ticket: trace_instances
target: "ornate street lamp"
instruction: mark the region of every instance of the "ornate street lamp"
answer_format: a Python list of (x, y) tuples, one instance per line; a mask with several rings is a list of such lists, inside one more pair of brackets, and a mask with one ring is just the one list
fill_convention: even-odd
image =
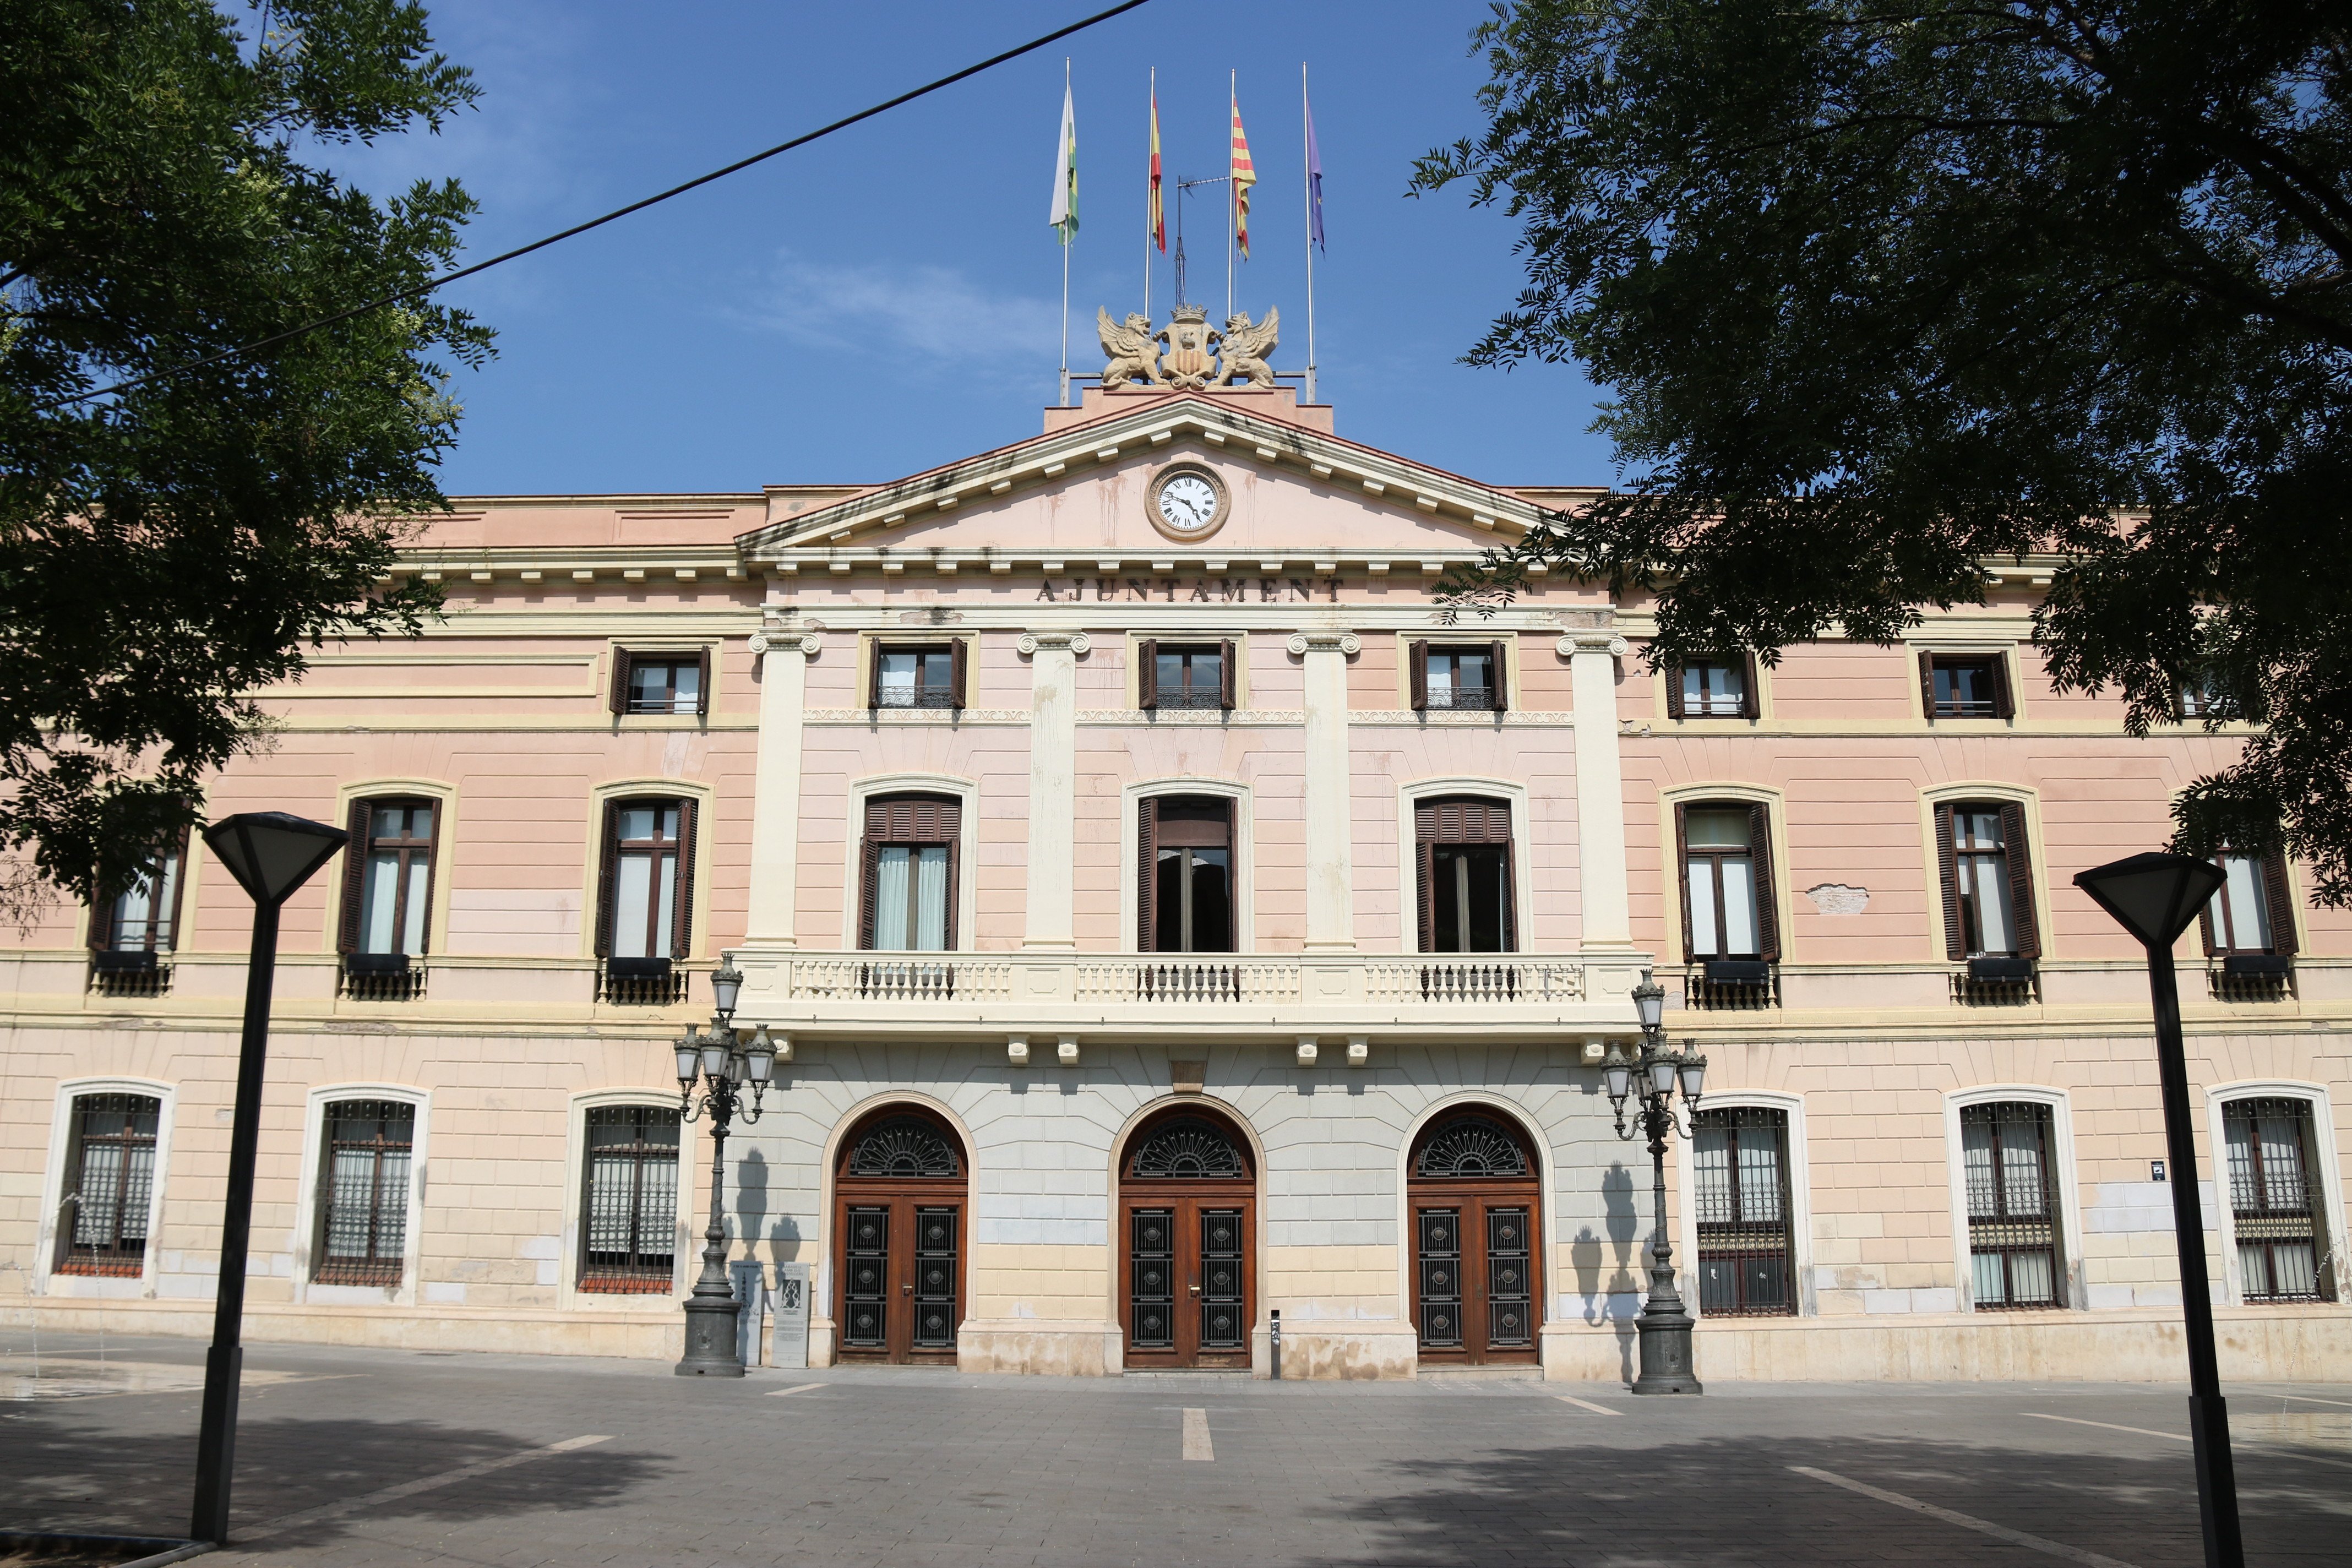
[(2209, 860), (2146, 852), (2081, 873), (2074, 882), (2120, 923), (2144, 947), (2150, 984), (2190, 1377), (2190, 1422), (2206, 1562), (2210, 1568), (2242, 1568), (2244, 1561), (2225, 1405), (2220, 1387), (2173, 950), (2174, 944), (2226, 881), (2223, 871)]
[[(743, 978), (728, 952), (711, 979), (714, 1006), (713, 1027), (703, 1033), (690, 1026), (674, 1047), (682, 1121), (692, 1122), (705, 1112), (710, 1117), (713, 1149), (710, 1214), (701, 1270), (685, 1308), (687, 1317), (685, 1354), (674, 1371), (679, 1375), (743, 1376), (745, 1369), (739, 1341), (740, 1302), (733, 1294), (727, 1269), (727, 1243), (723, 1219), (724, 1148), (730, 1123), (739, 1113), (746, 1122), (759, 1121), (764, 1089), (772, 1079), (776, 1050), (764, 1026), (739, 1045), (731, 1022)], [(703, 1086), (699, 1112), (693, 1106), (698, 1076)], [(751, 1088), (751, 1106), (744, 1107), (742, 1089)]]
[(204, 838), (255, 904), (220, 1251), (213, 1342), (206, 1356), (191, 1535), (200, 1541), (226, 1545), (233, 1477), (235, 1436), (241, 1369), (241, 1333), (271, 994), (282, 903), (312, 877), (348, 840), (345, 831), (283, 812), (236, 814), (205, 829)]
[[(1650, 1289), (1638, 1322), (1641, 1372), (1631, 1390), (1637, 1394), (1701, 1394), (1704, 1388), (1693, 1373), (1693, 1321), (1676, 1289), (1667, 1230), (1664, 1161), (1668, 1131), (1683, 1131), (1673, 1111), (1673, 1097), (1678, 1083), (1687, 1108), (1696, 1112), (1703, 1089), (1706, 1057), (1666, 1050), (1663, 1036), (1664, 992), (1647, 970), (1632, 994), (1644, 1036), (1639, 1058), (1630, 1058), (1613, 1046), (1601, 1068), (1621, 1141), (1645, 1132), (1654, 1164), (1654, 1231)], [(1625, 1101), (1633, 1095), (1640, 1100), (1631, 1127), (1625, 1119)]]

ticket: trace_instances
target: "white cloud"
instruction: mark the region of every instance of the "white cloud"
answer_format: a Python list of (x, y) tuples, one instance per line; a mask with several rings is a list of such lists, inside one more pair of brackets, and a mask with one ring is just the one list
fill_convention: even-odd
[(772, 276), (771, 286), (747, 313), (752, 321), (814, 349), (929, 365), (952, 364), (994, 377), (1034, 379), (1038, 366), (1054, 364), (1059, 349), (1058, 305), (1053, 300), (989, 292), (958, 271), (948, 268), (877, 263), (853, 267), (813, 263), (787, 257)]

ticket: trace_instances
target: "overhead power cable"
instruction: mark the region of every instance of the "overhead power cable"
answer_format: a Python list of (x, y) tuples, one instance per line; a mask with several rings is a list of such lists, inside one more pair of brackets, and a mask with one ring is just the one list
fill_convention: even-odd
[(1147, 4), (1149, 0), (1125, 0), (1115, 5), (908, 91), (684, 183), (540, 239), (404, 290), (397, 291), (247, 344), (181, 364), (155, 371), (99, 389), (37, 404), (36, 413), (114, 395), (247, 356), (291, 340), (381, 309), (420, 298), (449, 284), (528, 255), (647, 208), (818, 140), (1023, 56)]

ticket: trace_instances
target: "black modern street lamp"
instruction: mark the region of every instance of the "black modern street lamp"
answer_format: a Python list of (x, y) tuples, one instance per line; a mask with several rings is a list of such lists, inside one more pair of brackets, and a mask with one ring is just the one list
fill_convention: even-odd
[(2205, 859), (2146, 852), (2083, 872), (2073, 880), (2144, 946), (2148, 970), (2190, 1376), (2190, 1423), (2206, 1562), (2210, 1568), (2242, 1568), (2244, 1562), (2225, 1402), (2221, 1394), (2173, 946), (2227, 879), (2220, 868)]
[(205, 829), (205, 840), (255, 902), (220, 1253), (213, 1341), (206, 1358), (191, 1535), (200, 1541), (226, 1544), (241, 1363), (241, 1332), (270, 1003), (282, 904), (346, 844), (348, 835), (341, 829), (281, 812), (236, 814)]
[[(1632, 993), (1643, 1036), (1640, 1058), (1632, 1060), (1612, 1046), (1601, 1069), (1621, 1141), (1645, 1131), (1654, 1164), (1654, 1234), (1650, 1289), (1638, 1321), (1641, 1371), (1631, 1390), (1635, 1394), (1702, 1394), (1703, 1388), (1693, 1370), (1693, 1321), (1676, 1289), (1667, 1228), (1664, 1160), (1668, 1132), (1679, 1129), (1671, 1102), (1678, 1082), (1686, 1106), (1695, 1112), (1702, 1092), (1706, 1057), (1666, 1050), (1662, 1029), (1664, 993), (1647, 970)], [(1638, 1095), (1639, 1106), (1631, 1128), (1624, 1118), (1628, 1095)]]
[[(772, 1074), (776, 1051), (764, 1026), (755, 1031), (749, 1041), (739, 1044), (731, 1022), (743, 978), (728, 952), (711, 979), (714, 1005), (713, 1027), (703, 1033), (691, 1026), (675, 1045), (677, 1076), (681, 1087), (680, 1117), (688, 1123), (698, 1119), (692, 1101), (698, 1075), (703, 1085), (700, 1111), (710, 1115), (713, 1149), (710, 1212), (701, 1271), (686, 1305), (685, 1352), (674, 1370), (677, 1374), (740, 1377), (746, 1372), (738, 1336), (741, 1302), (735, 1298), (729, 1279), (723, 1214), (724, 1146), (730, 1121), (740, 1112), (746, 1122), (760, 1119), (761, 1098)], [(749, 1109), (744, 1106), (742, 1089), (748, 1085), (751, 1092)]]

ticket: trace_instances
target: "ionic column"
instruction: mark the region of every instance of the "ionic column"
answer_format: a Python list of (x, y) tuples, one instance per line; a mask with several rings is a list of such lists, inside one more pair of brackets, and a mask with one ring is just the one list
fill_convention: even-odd
[(1350, 766), (1346, 659), (1360, 651), (1360, 641), (1352, 632), (1314, 631), (1296, 633), (1287, 641), (1288, 651), (1302, 658), (1305, 758), (1306, 952), (1353, 951), (1351, 835), (1349, 776)]
[(1025, 632), (1018, 641), (1019, 651), (1033, 660), (1030, 799), (1024, 949), (1075, 951), (1074, 911), (1076, 788), (1076, 658), (1088, 651), (1091, 642), (1085, 631)]
[(751, 650), (760, 658), (761, 686), (751, 855), (747, 942), (787, 948), (795, 945), (796, 881), (806, 663), (822, 647), (822, 625), (810, 623), (797, 630), (762, 630), (750, 638)]
[(1610, 629), (1573, 630), (1558, 641), (1558, 651), (1570, 659), (1576, 752), (1583, 946), (1590, 948), (1631, 947), (1629, 889), (1622, 779), (1616, 701), (1616, 660), (1628, 653), (1628, 642)]

